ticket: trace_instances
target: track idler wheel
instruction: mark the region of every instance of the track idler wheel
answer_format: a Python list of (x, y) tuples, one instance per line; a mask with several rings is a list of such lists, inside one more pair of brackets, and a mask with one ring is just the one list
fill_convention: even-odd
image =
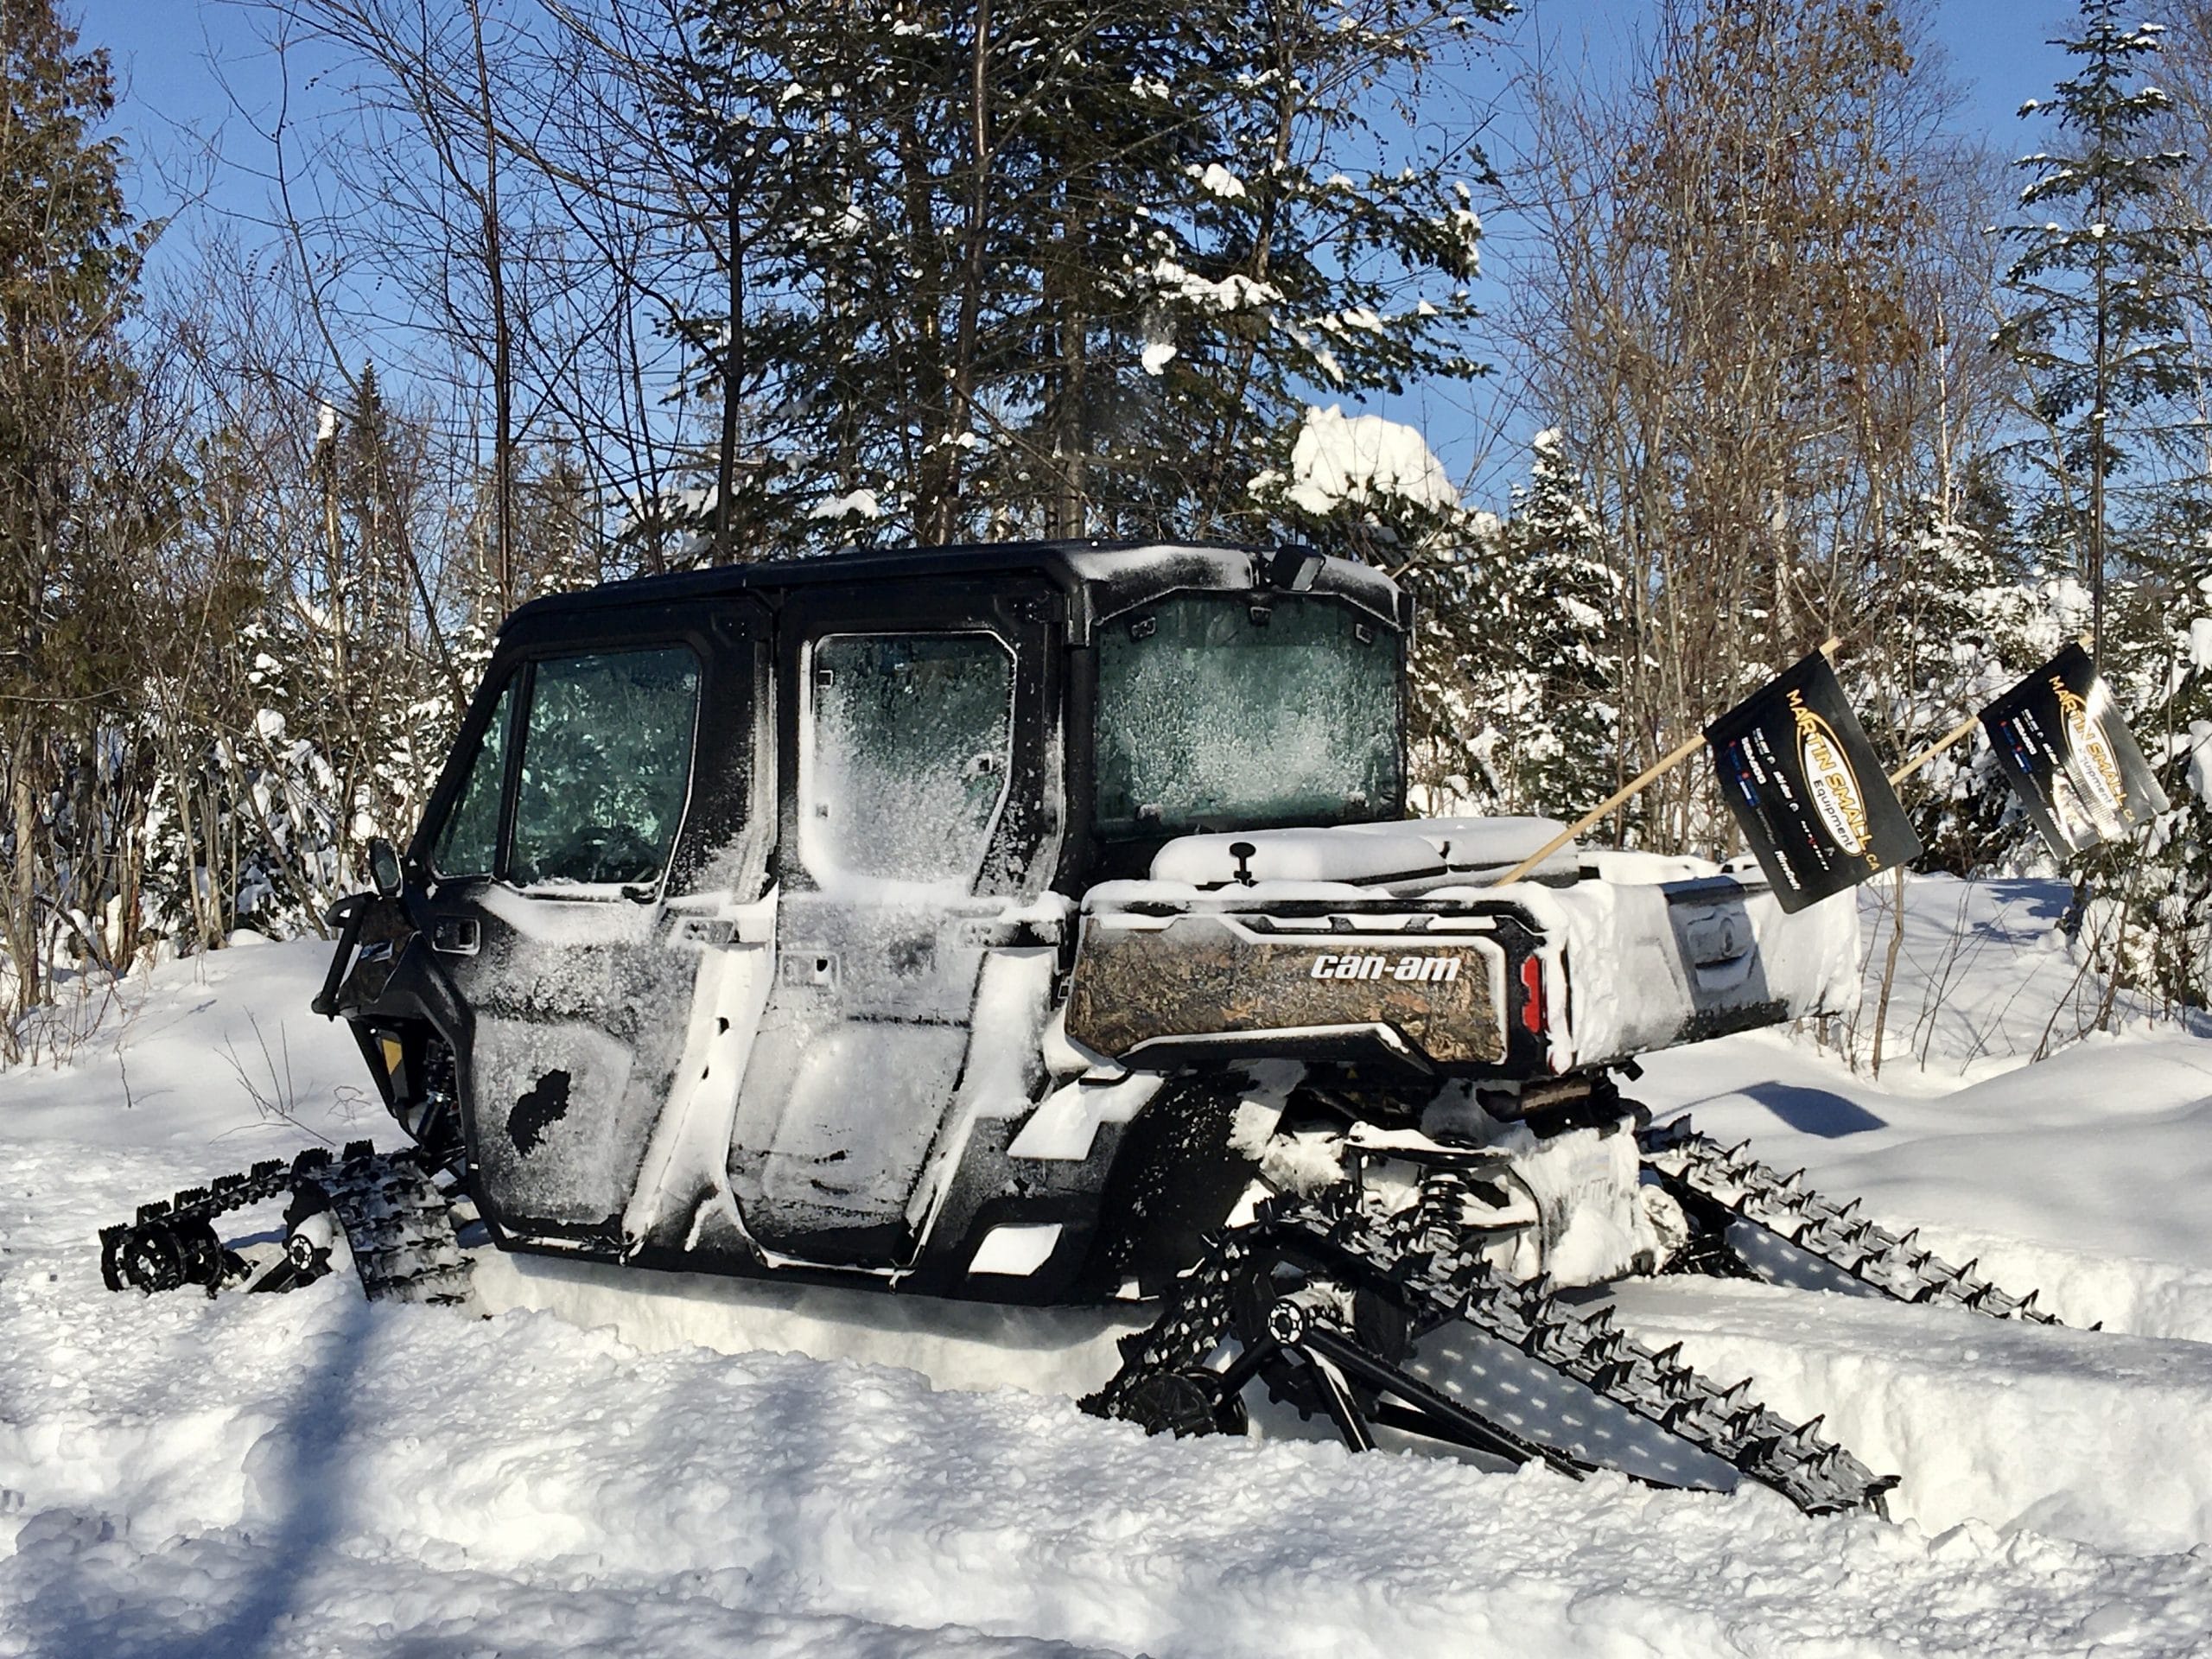
[(1249, 1423), (1241, 1399), (1223, 1395), (1218, 1374), (1203, 1370), (1157, 1373), (1142, 1378), (1130, 1391), (1122, 1414), (1138, 1424), (1147, 1435), (1170, 1434), (1178, 1439), (1214, 1433), (1243, 1434)]
[(1242, 1378), (1259, 1377), (1271, 1400), (1291, 1407), (1303, 1421), (1326, 1408), (1314, 1386), (1312, 1368), (1294, 1362), (1286, 1350), (1301, 1338), (1308, 1321), (1308, 1309), (1297, 1299), (1308, 1283), (1304, 1275), (1264, 1255), (1249, 1262), (1230, 1294), (1231, 1330), (1243, 1351), (1243, 1358), (1233, 1368)]
[(149, 1294), (170, 1291), (188, 1284), (213, 1287), (220, 1283), (226, 1268), (226, 1254), (211, 1225), (204, 1219), (170, 1220), (156, 1217), (111, 1232), (104, 1241), (102, 1274), (111, 1291), (132, 1287)]
[(283, 1214), (287, 1230), (284, 1256), (291, 1272), (290, 1286), (295, 1287), (313, 1282), (329, 1273), (332, 1249), (338, 1235), (338, 1218), (325, 1192), (312, 1183), (301, 1184)]
[[(1255, 1357), (1257, 1374), (1273, 1400), (1293, 1408), (1304, 1421), (1319, 1413), (1335, 1419), (1338, 1408), (1336, 1386), (1325, 1382), (1311, 1363), (1294, 1362), (1309, 1328), (1318, 1326), (1346, 1338), (1388, 1367), (1398, 1367), (1408, 1358), (1413, 1344), (1406, 1310), (1371, 1285), (1347, 1286), (1261, 1256), (1237, 1284), (1232, 1296), (1232, 1329), (1248, 1352)], [(1351, 1381), (1349, 1391), (1361, 1410), (1372, 1412), (1377, 1402), (1376, 1390), (1364, 1382)]]
[(340, 1221), (324, 1190), (311, 1180), (298, 1183), (283, 1214), (287, 1230), (283, 1255), (249, 1287), (249, 1293), (271, 1294), (288, 1292), (312, 1283), (330, 1273), (332, 1249), (340, 1233)]

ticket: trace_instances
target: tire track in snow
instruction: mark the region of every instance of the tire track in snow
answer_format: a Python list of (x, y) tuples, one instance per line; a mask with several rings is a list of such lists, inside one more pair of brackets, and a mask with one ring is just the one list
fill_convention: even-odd
[(1889, 1499), (1891, 1514), (1938, 1530), (1969, 1522), (2051, 1533), (2097, 1547), (2139, 1551), (2212, 1549), (2212, 1344), (2031, 1325), (1870, 1297), (1713, 1281), (1668, 1280), (1615, 1287), (1622, 1321), (1647, 1343), (1681, 1343), (1685, 1359), (1722, 1382), (1750, 1376), (1755, 1395), (1793, 1420), (1825, 1414), (1825, 1430), (1878, 1470), (1904, 1478)]

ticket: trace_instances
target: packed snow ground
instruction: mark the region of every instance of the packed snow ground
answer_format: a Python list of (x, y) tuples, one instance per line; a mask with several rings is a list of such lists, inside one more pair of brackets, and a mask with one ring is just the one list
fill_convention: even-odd
[[(922, 1327), (911, 1304), (734, 1296), (679, 1283), (649, 1299), (496, 1262), (481, 1277), (495, 1317), (367, 1305), (337, 1279), (286, 1297), (111, 1297), (99, 1282), (95, 1231), (143, 1199), (321, 1136), (390, 1138), (346, 1033), (307, 1014), (321, 948), (256, 946), (170, 966), (126, 992), (68, 1063), (0, 1075), (0, 1655), (486, 1654), (1150, 1655), (2181, 1655), (2212, 1652), (2212, 1041), (2145, 1022), (2024, 1066), (2077, 976), (2048, 886), (1915, 881), (1881, 1083), (1808, 1038), (1758, 1033), (1655, 1058), (1637, 1092), (1835, 1193), (1864, 1192), (1869, 1210), (2107, 1331), (2047, 1330), (1831, 1294), (1682, 1280), (1626, 1286), (1618, 1299), (1632, 1328), (1827, 1428), (1875, 1467), (1901, 1473), (1895, 1522), (1806, 1519), (1763, 1490), (1704, 1497), (1287, 1440), (1154, 1443), (1044, 1391), (936, 1389), (915, 1370), (734, 1348), (784, 1343), (906, 1358), (946, 1382), (1059, 1386), (1098, 1364), (1103, 1337), (1033, 1318), (1000, 1350), (975, 1310)], [(1878, 895), (1866, 899), (1879, 969)]]

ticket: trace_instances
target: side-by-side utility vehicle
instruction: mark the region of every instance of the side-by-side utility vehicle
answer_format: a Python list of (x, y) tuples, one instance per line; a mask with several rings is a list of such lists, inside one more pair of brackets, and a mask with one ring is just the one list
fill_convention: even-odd
[(1500, 882), (1559, 829), (1547, 819), (1407, 819), (1408, 597), (1375, 569), (1303, 548), (1058, 543), (921, 550), (699, 570), (536, 601), (510, 617), (411, 845), (376, 850), (376, 891), (349, 900), (320, 1010), (344, 1018), (410, 1149), (269, 1164), (149, 1206), (104, 1238), (112, 1285), (223, 1284), (248, 1272), (213, 1224), (254, 1204), (289, 1197), (287, 1251), (257, 1282), (272, 1289), (315, 1278), (344, 1235), (371, 1293), (448, 1300), (467, 1294), (448, 1204), (464, 1197), (495, 1246), (657, 1270), (800, 1280), (1003, 1303), (1154, 1303), (1091, 1408), (1179, 1433), (1243, 1427), (1249, 1391), (1330, 1423), (1356, 1447), (1407, 1435), (1573, 1473), (1605, 1463), (1662, 1484), (1724, 1486), (1748, 1474), (1815, 1511), (1878, 1503), (1886, 1484), (1840, 1448), (1634, 1341), (1592, 1287), (1669, 1268), (1743, 1272), (1753, 1235), (1841, 1282), (2012, 1316), (2046, 1316), (1680, 1124), (1658, 1127), (1616, 1084), (1649, 1051), (1820, 1014), (1855, 982), (1858, 928), (1848, 896), (1789, 917), (1755, 873), (1569, 846)]

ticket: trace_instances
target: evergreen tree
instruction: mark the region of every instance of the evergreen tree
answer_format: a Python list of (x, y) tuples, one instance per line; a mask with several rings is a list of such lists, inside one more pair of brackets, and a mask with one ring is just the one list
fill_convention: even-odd
[(2168, 877), (2157, 899), (2160, 938), (2156, 973), (2161, 988), (2168, 997), (2201, 1007), (2212, 1007), (2212, 575), (2204, 575), (2178, 590), (2168, 613), (2171, 692), (2154, 717), (2150, 728), (2165, 758), (2161, 781), (2175, 809), (2158, 827), (2164, 843), (2158, 861)]
[(1520, 491), (1503, 541), (1494, 680), (1510, 690), (1514, 705), (1500, 711), (1513, 733), (1511, 798), (1517, 809), (1572, 817), (1611, 794), (1620, 782), (1620, 658), (1629, 638), (1624, 585), (1560, 431), (1550, 428), (1534, 438), (1531, 482)]
[[(2207, 510), (2193, 461), (2177, 476), (2153, 465), (2166, 447), (2180, 448), (2194, 424), (2177, 401), (2195, 391), (2202, 370), (2190, 351), (2185, 308), (2205, 302), (2191, 288), (2205, 228), (2171, 186), (2191, 160), (2171, 139), (2173, 100), (2146, 79), (2161, 54), (2161, 26), (2122, 24), (2115, 0), (2082, 0), (2081, 28), (2059, 42), (2079, 65), (2050, 102), (2023, 107), (2055, 114), (2064, 143), (2022, 161), (2032, 176), (2021, 198), (2034, 220), (2008, 232), (2020, 251), (2006, 281), (2021, 302), (1997, 335), (2029, 372), (2038, 413), (2057, 440), (2045, 460), (2052, 481), (2039, 518), (2069, 531), (2088, 596), (2089, 623), (2099, 665), (2134, 719), (2174, 805), (2147, 832), (2094, 851), (2077, 862), (2077, 907), (2087, 918), (2087, 938), (2113, 982), (2202, 1006), (2212, 993), (2205, 957), (2212, 811), (2194, 785), (2192, 732), (2205, 692), (2197, 658)], [(2136, 475), (2155, 485), (2115, 504), (2109, 480)]]
[(1459, 349), (1477, 227), (1459, 174), (1481, 173), (1471, 145), (1363, 168), (1399, 142), (1365, 124), (1461, 34), (1465, 12), (1422, 0), (1285, 7), (1223, 3), (1171, 9), (1034, 0), (944, 8), (888, 0), (814, 10), (707, 0), (688, 116), (703, 171), (747, 195), (744, 235), (732, 237), (752, 312), (702, 316), (690, 332), (696, 349), (742, 369), (757, 419), (745, 472), (770, 535), (804, 543), (837, 539), (880, 519), (925, 540), (1013, 533), (1221, 533), (1260, 518), (1246, 482), (1271, 462), (1280, 470), (1310, 383), (1354, 391), (1475, 372)]
[(2195, 229), (2176, 222), (2165, 184), (2188, 157), (2160, 142), (2172, 102), (2158, 86), (2136, 79), (2158, 56), (2160, 25), (2122, 25), (2117, 0), (2082, 0), (2079, 30), (2056, 41), (2080, 66), (2048, 101), (2030, 100), (2021, 115), (2050, 114), (2059, 128), (2059, 145), (2021, 159), (2031, 177), (2019, 199), (2031, 218), (2005, 232), (2019, 251), (2004, 281), (2018, 302), (1995, 338), (2028, 372), (2038, 414), (2057, 439), (2044, 463), (2050, 470), (2092, 598), (2092, 637), (2102, 658), (2108, 548), (2107, 480), (2127, 467), (2143, 435), (2120, 429), (2126, 416), (2155, 423), (2157, 405), (2188, 389), (2189, 365), (2178, 296)]
[(2171, 805), (2146, 830), (2089, 855), (2084, 864), (2100, 901), (2091, 913), (2102, 925), (2094, 941), (2127, 984), (2152, 992), (2170, 1004), (2212, 1008), (2212, 584), (2201, 534), (2190, 538), (2199, 556), (2178, 575), (2155, 573), (2133, 585), (2131, 636), (2139, 643), (2129, 672), (2110, 677)]
[[(41, 996), (41, 915), (59, 905), (64, 864), (52, 851), (67, 813), (71, 777), (97, 747), (100, 721), (118, 709), (143, 620), (131, 614), (137, 503), (102, 498), (102, 439), (132, 395), (133, 381), (118, 327), (136, 299), (143, 244), (123, 197), (117, 141), (93, 136), (113, 104), (106, 54), (84, 51), (48, 0), (12, 0), (0, 10), (0, 79), (5, 79), (6, 113), (0, 124), (0, 765), (6, 775), (5, 820), (0, 832), (8, 880), (0, 911), (16, 1006), (26, 1010)], [(87, 522), (90, 505), (99, 504), (103, 524)]]
[[(1964, 715), (1983, 706), (2056, 651), (2069, 633), (2069, 620), (2047, 583), (2021, 568), (2008, 541), (2002, 502), (1987, 502), (1978, 514), (1966, 500), (1923, 499), (1910, 531), (1910, 555), (1893, 590), (1884, 595), (1875, 672), (1881, 696), (1872, 728), (1887, 731), (1897, 753), (1912, 754), (1946, 734)], [(1964, 875), (2036, 854), (2039, 847), (1983, 741), (1969, 736), (1913, 773), (1899, 791), (1928, 851), (1924, 866)], [(1984, 479), (1967, 493), (1993, 493)]]

